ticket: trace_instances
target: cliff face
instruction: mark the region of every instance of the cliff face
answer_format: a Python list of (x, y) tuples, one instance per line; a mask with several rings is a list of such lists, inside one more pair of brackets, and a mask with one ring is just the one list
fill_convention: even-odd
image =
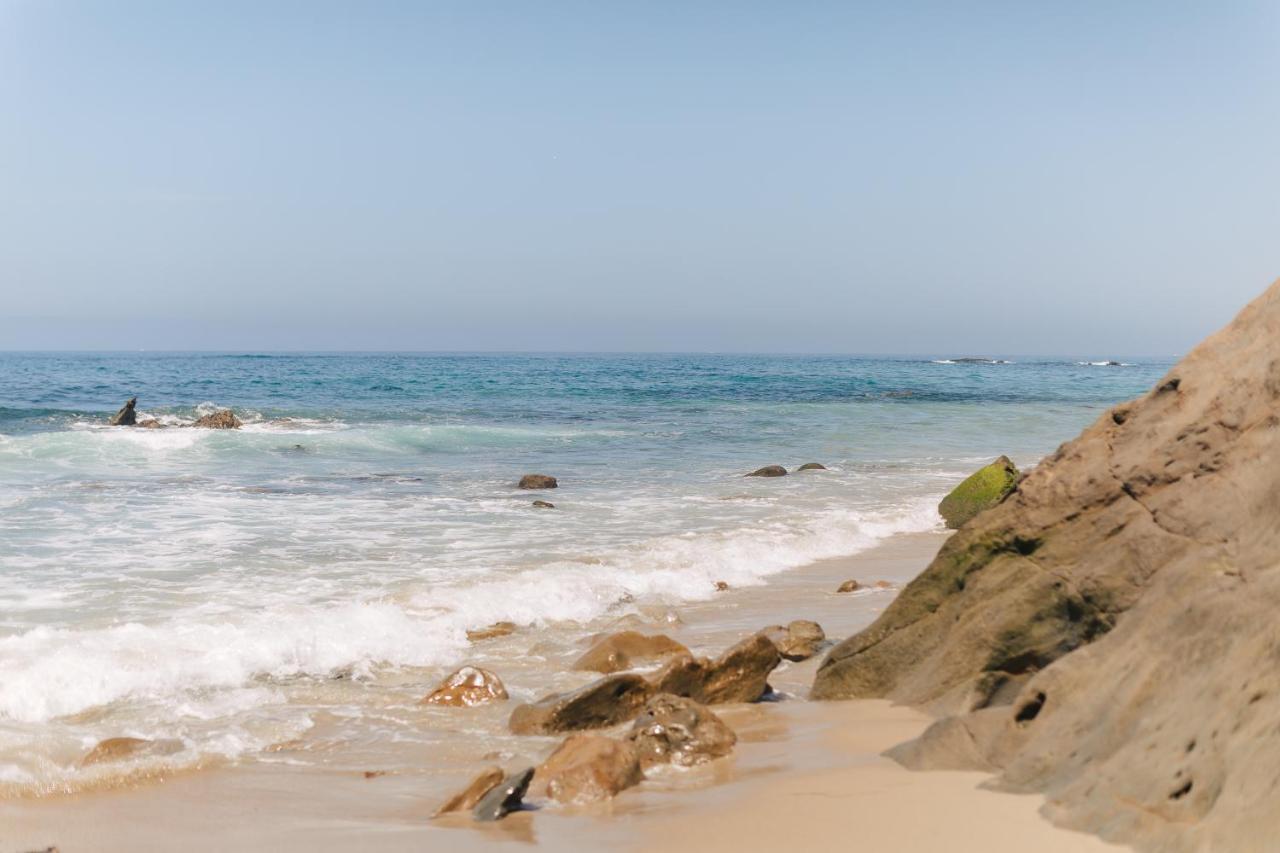
[(821, 667), (813, 691), (815, 698), (886, 697), (949, 714), (919, 740), (894, 751), (908, 766), (997, 769), (1000, 787), (1048, 793), (1047, 814), (1057, 822), (1151, 850), (1261, 850), (1280, 840), (1280, 281), (1187, 356), (1148, 395), (1112, 410), (1031, 472), (1004, 502), (971, 521), (948, 541), (934, 561), (867, 630), (834, 648)]

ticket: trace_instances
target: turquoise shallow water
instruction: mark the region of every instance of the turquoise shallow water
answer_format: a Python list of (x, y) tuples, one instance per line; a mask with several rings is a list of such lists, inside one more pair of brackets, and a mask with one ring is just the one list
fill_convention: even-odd
[[(938, 363), (942, 358), (674, 355), (0, 354), (0, 673), (0, 785), (46, 785), (72, 771), (62, 759), (107, 730), (175, 738), (192, 751), (234, 756), (263, 746), (255, 719), (282, 719), (290, 701), (281, 679), (457, 663), (465, 652), (465, 629), (507, 619), (529, 626), (589, 622), (624, 601), (676, 603), (710, 596), (716, 579), (747, 587), (815, 559), (857, 552), (895, 533), (936, 527), (935, 501), (960, 477), (1001, 452), (1030, 465), (1112, 405), (1148, 389), (1171, 364), (1151, 359), (1113, 368), (1057, 358), (996, 364)], [(141, 411), (168, 424), (161, 430), (108, 428), (105, 417), (135, 394)], [(215, 406), (231, 406), (246, 423), (237, 431), (195, 430), (182, 425)], [(831, 470), (768, 481), (741, 477), (759, 465), (821, 461)], [(540, 495), (514, 489), (520, 474), (535, 471), (559, 476), (562, 488)], [(555, 501), (554, 512), (531, 509), (534, 496)]]

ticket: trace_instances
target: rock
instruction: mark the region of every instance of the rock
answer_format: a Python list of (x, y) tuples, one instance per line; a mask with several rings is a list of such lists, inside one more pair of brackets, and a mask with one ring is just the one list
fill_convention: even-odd
[(119, 411), (109, 419), (109, 425), (118, 426), (132, 426), (136, 424), (136, 413), (135, 409), (137, 401), (136, 396), (129, 399)]
[(608, 799), (643, 780), (637, 748), (633, 743), (614, 739), (603, 735), (579, 733), (568, 737), (537, 770), (535, 779), (549, 798), (564, 804), (583, 804)]
[(573, 669), (599, 672), (607, 674), (631, 668), (636, 661), (660, 659), (676, 654), (689, 654), (689, 649), (665, 635), (647, 636), (635, 631), (623, 631), (600, 640), (572, 665)]
[(556, 478), (551, 476), (538, 474), (527, 474), (522, 477), (518, 484), (518, 488), (526, 490), (554, 489), (558, 487), (558, 483)]
[(980, 513), (1000, 503), (1013, 489), (1018, 479), (1019, 471), (1007, 457), (1003, 456), (974, 473), (947, 495), (939, 505), (939, 511), (949, 528), (958, 529)]
[(842, 594), (857, 591), (862, 588), (861, 584), (856, 580), (847, 580), (840, 585), (836, 591), (838, 593)]
[(472, 811), (475, 820), (485, 822), (500, 820), (508, 814), (521, 808), (523, 798), (534, 775), (534, 768), (530, 768), (509, 776), (482, 796)]
[(727, 582), (723, 581), (716, 581), (714, 585), (714, 589), (718, 592), (722, 592), (729, 591), (731, 588)]
[(996, 770), (1000, 789), (1048, 795), (1046, 814), (1062, 826), (1105, 833), (1108, 841), (1150, 851), (1267, 850), (1280, 835), (1280, 737), (1280, 541), (1280, 287), (1278, 282), (1223, 330), (1199, 345), (1142, 398), (1113, 408), (1032, 470), (1006, 500), (974, 519), (950, 538), (924, 572), (901, 590), (876, 622), (829, 653), (813, 685), (814, 698), (881, 697), (951, 715), (893, 754), (917, 767), (945, 766)]
[(191, 426), (198, 428), (217, 429), (238, 429), (243, 425), (230, 409), (224, 409), (198, 418)]
[(171, 755), (184, 749), (182, 741), (175, 739), (154, 740), (130, 737), (113, 737), (101, 741), (80, 760), (80, 767), (86, 767), (102, 763), (146, 756), (158, 756)]
[(471, 707), (497, 701), (506, 701), (508, 694), (501, 680), (493, 673), (477, 667), (465, 666), (446, 677), (434, 691), (421, 700), (420, 704), (449, 706), (454, 707)]
[(432, 817), (437, 817), (444, 814), (460, 811), (468, 811), (474, 809), (485, 795), (503, 782), (505, 777), (502, 769), (496, 766), (492, 766), (484, 769), (462, 790), (455, 794), (437, 809)]
[(692, 699), (703, 704), (719, 704), (735, 702), (754, 702), (771, 692), (766, 678), (782, 660), (777, 648), (768, 637), (756, 634), (738, 643), (715, 660), (684, 655), (676, 657), (653, 677), (653, 692), (671, 694)]
[(820, 463), (812, 462), (800, 465), (797, 471), (827, 470), (826, 466), (825, 466)]
[(654, 691), (647, 680), (636, 674), (616, 674), (605, 677), (577, 690), (560, 694), (552, 694), (530, 704), (523, 704), (515, 708), (507, 724), (514, 734), (547, 734), (607, 727), (633, 719)]
[(153, 429), (160, 429), (164, 426), (158, 419), (152, 418), (143, 421), (137, 422), (136, 426), (140, 428)]
[(536, 500), (532, 502), (532, 506), (536, 508), (550, 509), (554, 509), (555, 505), (547, 501), (541, 500)]
[(886, 580), (879, 580), (873, 585), (877, 589), (890, 589), (894, 588), (894, 584)]
[(733, 748), (737, 740), (736, 734), (711, 710), (689, 699), (669, 694), (660, 694), (650, 699), (627, 737), (635, 745), (642, 769), (668, 763), (686, 767), (697, 765), (728, 754)]
[(758, 469), (744, 476), (749, 477), (779, 477), (787, 475), (787, 471), (784, 467), (777, 465), (770, 465)]
[(818, 623), (805, 620), (795, 620), (785, 627), (779, 626), (772, 626), (759, 632), (774, 644), (783, 658), (794, 662), (806, 660), (816, 655), (825, 643), (826, 634)]
[(510, 635), (516, 631), (517, 627), (515, 623), (507, 621), (501, 621), (492, 624), (485, 628), (466, 631), (467, 639), (472, 642), (476, 642)]

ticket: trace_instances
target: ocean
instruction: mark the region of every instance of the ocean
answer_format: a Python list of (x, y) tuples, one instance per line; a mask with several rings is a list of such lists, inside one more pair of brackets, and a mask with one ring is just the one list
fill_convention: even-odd
[[(1118, 366), (1077, 358), (957, 362), (944, 356), (882, 358), (771, 355), (0, 353), (0, 796), (31, 796), (92, 787), (108, 771), (78, 763), (84, 752), (104, 737), (131, 736), (163, 744), (132, 770), (268, 760), (275, 746), (323, 729), (351, 737), (404, 737), (405, 697), (477, 654), (465, 632), (504, 620), (520, 625), (526, 647), (587, 633), (619, 615), (714, 600), (716, 582), (747, 590), (819, 560), (864, 552), (898, 534), (939, 530), (936, 502), (960, 479), (1001, 453), (1030, 466), (1115, 403), (1146, 391), (1173, 362), (1139, 358)], [(110, 428), (106, 419), (131, 396), (164, 429)], [(245, 424), (238, 430), (188, 429), (195, 416), (229, 406)], [(775, 479), (743, 477), (764, 464), (828, 466)], [(555, 491), (523, 492), (515, 484), (526, 472), (557, 476)]]

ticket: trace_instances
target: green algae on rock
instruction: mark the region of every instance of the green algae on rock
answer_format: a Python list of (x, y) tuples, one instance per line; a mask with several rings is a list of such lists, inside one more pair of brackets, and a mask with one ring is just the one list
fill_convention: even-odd
[(949, 528), (958, 529), (981, 512), (999, 503), (1013, 488), (1019, 476), (1018, 470), (1006, 456), (1002, 456), (997, 460), (974, 473), (947, 495), (939, 505), (939, 511)]

